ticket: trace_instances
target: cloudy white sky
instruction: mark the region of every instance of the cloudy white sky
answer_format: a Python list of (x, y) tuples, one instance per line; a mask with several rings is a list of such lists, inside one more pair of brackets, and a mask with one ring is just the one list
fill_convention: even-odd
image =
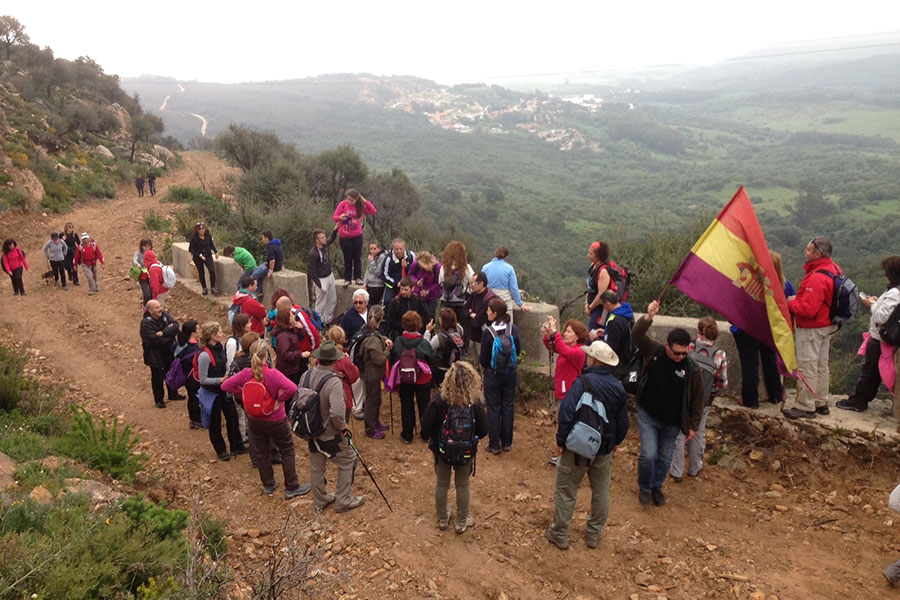
[(144, 74), (166, 75), (186, 80), (227, 82), (284, 79), (339, 72), (417, 75), (445, 83), (671, 64), (709, 64), (769, 45), (827, 38), (844, 38), (847, 46), (867, 43), (867, 35), (900, 29), (900, 3), (895, 0), (857, 0), (853, 2), (826, 0), (758, 0), (754, 2), (723, 2), (719, 0), (569, 1), (534, 2), (458, 0), (451, 2), (301, 0), (292, 2), (161, 0), (151, 2), (7, 0), (0, 5), (0, 14), (10, 14), (24, 24), (34, 44), (52, 47), (57, 56), (71, 59), (87, 54), (111, 73), (126, 77)]

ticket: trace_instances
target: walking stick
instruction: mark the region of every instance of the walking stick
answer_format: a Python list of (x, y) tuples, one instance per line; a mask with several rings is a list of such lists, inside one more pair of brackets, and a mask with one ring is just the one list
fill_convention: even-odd
[(389, 391), (390, 416), (391, 428), (390, 426), (391, 435), (393, 435), (393, 425), (394, 421), (393, 414), (393, 400), (392, 391)]
[(391, 512), (393, 512), (391, 505), (380, 487), (374, 477), (368, 466), (362, 458), (357, 448), (353, 442), (352, 437), (348, 431), (345, 435), (349, 445), (354, 451), (358, 460), (363, 466), (366, 472), (370, 478)]
[(550, 398), (548, 402), (548, 409), (552, 408), (555, 398), (554, 377), (553, 368), (554, 370), (553, 356), (554, 352), (553, 350), (552, 339), (551, 342), (548, 346), (549, 374), (550, 384), (549, 383), (550, 391)]

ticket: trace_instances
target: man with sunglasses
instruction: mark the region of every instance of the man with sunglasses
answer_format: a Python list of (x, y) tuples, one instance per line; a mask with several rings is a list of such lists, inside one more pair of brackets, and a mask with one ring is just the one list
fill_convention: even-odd
[(659, 312), (659, 302), (655, 300), (648, 305), (647, 314), (638, 321), (632, 330), (632, 342), (644, 358), (636, 394), (638, 426), (641, 446), (638, 461), (639, 502), (659, 506), (666, 503), (662, 488), (672, 461), (674, 445), (679, 431), (685, 434), (685, 441), (690, 441), (698, 430), (706, 398), (700, 368), (688, 357), (691, 336), (684, 328), (675, 328), (669, 331), (665, 344), (661, 344), (647, 335), (654, 318)]
[(796, 322), (795, 345), (798, 370), (806, 384), (799, 383), (795, 406), (782, 412), (789, 419), (813, 418), (818, 414), (826, 415), (830, 412), (826, 401), (829, 383), (829, 354), (831, 338), (838, 328), (831, 321), (830, 310), (834, 289), (834, 279), (827, 274), (842, 275), (842, 269), (831, 259), (832, 245), (828, 237), (816, 236), (809, 241), (805, 250), (804, 276), (797, 288), (796, 295), (787, 298), (789, 308)]

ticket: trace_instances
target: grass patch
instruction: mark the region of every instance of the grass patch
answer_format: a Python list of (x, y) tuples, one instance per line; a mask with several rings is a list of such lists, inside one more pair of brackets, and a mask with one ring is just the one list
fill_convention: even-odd
[(159, 232), (169, 232), (171, 227), (171, 222), (166, 218), (158, 214), (153, 209), (145, 212), (143, 217), (144, 223), (144, 229)]

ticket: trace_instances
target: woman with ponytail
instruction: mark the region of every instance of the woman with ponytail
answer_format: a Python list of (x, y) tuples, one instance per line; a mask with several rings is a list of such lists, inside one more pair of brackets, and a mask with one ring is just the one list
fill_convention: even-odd
[[(250, 348), (251, 365), (222, 382), (222, 389), (226, 392), (242, 397), (248, 413), (247, 419), (251, 446), (265, 494), (271, 495), (278, 486), (274, 473), (270, 444), (274, 442), (280, 454), (285, 485), (285, 498), (289, 499), (304, 495), (310, 491), (310, 485), (300, 485), (296, 471), (294, 446), (284, 404), (292, 399), (298, 387), (278, 370), (269, 367), (273, 352), (269, 344), (263, 339), (258, 339)], [(249, 406), (252, 402), (259, 406)]]

